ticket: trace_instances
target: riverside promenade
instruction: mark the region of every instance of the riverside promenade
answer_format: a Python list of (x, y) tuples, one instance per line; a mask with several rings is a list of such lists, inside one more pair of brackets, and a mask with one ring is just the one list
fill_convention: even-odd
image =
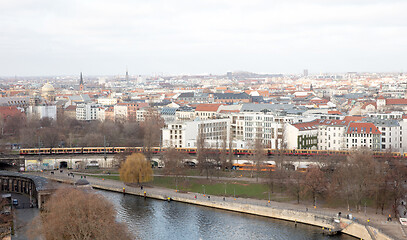
[[(322, 231), (328, 234), (339, 231), (361, 239), (407, 239), (403, 228), (397, 220), (390, 222), (385, 221), (385, 216), (368, 212), (366, 215), (363, 213), (351, 213), (355, 220), (351, 220), (344, 218), (338, 218), (337, 214), (340, 210), (343, 217), (350, 213), (341, 209), (331, 209), (319, 208), (315, 209), (310, 206), (301, 205), (286, 203), (270, 202), (262, 200), (216, 196), (210, 196), (199, 193), (181, 193), (171, 189), (152, 187), (144, 187), (142, 191), (139, 187), (130, 187), (119, 181), (97, 178), (88, 176), (87, 179), (94, 188), (123, 193), (130, 194), (163, 200), (169, 200), (176, 201), (203, 206), (256, 215), (274, 218), (293, 222), (293, 224), (300, 223), (308, 224), (320, 227)], [(55, 181), (72, 184), (82, 177), (80, 175), (70, 176), (64, 172), (62, 173), (55, 171), (55, 175), (48, 172), (38, 173), (29, 173), (42, 176)]]

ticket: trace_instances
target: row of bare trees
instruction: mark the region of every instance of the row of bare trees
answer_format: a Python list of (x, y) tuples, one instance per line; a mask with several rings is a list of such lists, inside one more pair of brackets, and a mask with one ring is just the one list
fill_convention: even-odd
[(283, 193), (284, 192), (289, 194), (296, 198), (298, 204), (301, 199), (312, 199), (314, 206), (317, 202), (317, 198), (327, 202), (343, 203), (349, 210), (352, 208), (360, 212), (367, 203), (376, 208), (376, 212), (383, 213), (385, 209), (392, 209), (396, 215), (396, 209), (400, 202), (407, 192), (406, 184), (407, 168), (403, 160), (391, 157), (391, 155), (381, 158), (374, 158), (372, 153), (367, 150), (359, 150), (346, 157), (341, 158), (327, 157), (319, 159), (318, 164), (310, 165), (304, 172), (291, 170), (283, 166), (289, 165), (289, 161), (286, 156), (280, 158), (283, 167), (278, 167), (268, 175), (268, 182), (272, 192), (277, 184)]
[[(366, 204), (376, 208), (376, 212), (383, 213), (385, 209), (392, 209), (396, 215), (396, 209), (403, 197), (407, 194), (406, 185), (407, 168), (402, 159), (394, 158), (390, 155), (380, 158), (375, 158), (369, 150), (354, 151), (350, 156), (336, 157), (327, 156), (312, 160), (317, 162), (300, 171), (288, 166), (293, 166), (293, 161), (298, 161), (298, 158), (289, 157), (281, 152), (277, 152), (273, 159), (277, 166), (268, 172), (261, 171), (268, 158), (258, 141), (251, 157), (254, 165), (252, 177), (257, 179), (262, 178), (268, 182), (271, 193), (280, 193), (293, 196), (299, 204), (301, 200), (311, 200), (315, 206), (317, 202), (331, 202), (360, 212)], [(197, 158), (199, 171), (208, 178), (229, 168), (222, 167), (226, 163), (231, 165), (232, 161), (228, 159), (233, 154), (222, 154), (223, 149), (215, 152), (205, 146), (203, 138), (197, 138), (202, 141), (198, 143)], [(173, 149), (169, 149), (163, 156), (165, 164), (164, 172), (177, 178), (185, 174), (185, 168), (184, 161), (188, 156)]]
[(24, 147), (61, 147), (94, 146), (144, 146), (147, 150), (160, 144), (161, 131), (164, 121), (154, 109), (148, 110), (144, 121), (139, 122), (135, 121), (119, 122), (107, 121), (103, 122), (97, 121), (79, 121), (75, 119), (68, 118), (60, 113), (56, 121), (50, 118), (32, 119), (19, 118), (14, 121), (9, 121), (1, 124), (2, 130), (10, 134), (1, 134), (2, 142), (18, 142)]

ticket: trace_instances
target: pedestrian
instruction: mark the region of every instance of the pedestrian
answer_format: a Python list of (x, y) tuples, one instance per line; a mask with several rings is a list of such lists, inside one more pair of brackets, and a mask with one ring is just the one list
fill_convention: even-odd
[(140, 188), (141, 186), (141, 190), (143, 190), (143, 186), (141, 184)]
[(339, 212), (338, 215), (339, 219), (341, 216), (341, 212)]
[(197, 196), (195, 194), (195, 199), (197, 199)]

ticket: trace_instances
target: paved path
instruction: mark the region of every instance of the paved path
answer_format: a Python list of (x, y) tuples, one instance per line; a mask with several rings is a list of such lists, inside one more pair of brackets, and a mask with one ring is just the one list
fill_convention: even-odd
[[(281, 209), (287, 209), (299, 211), (308, 211), (314, 213), (332, 217), (337, 216), (337, 212), (341, 212), (343, 218), (348, 214), (352, 214), (356, 222), (363, 224), (367, 224), (367, 220), (370, 219), (370, 225), (379, 229), (395, 239), (407, 239), (407, 237), (403, 232), (407, 232), (407, 228), (403, 229), (402, 225), (395, 219), (391, 222), (386, 221), (388, 214), (383, 215), (379, 214), (375, 214), (374, 210), (368, 208), (366, 215), (363, 213), (350, 212), (345, 209), (340, 208), (336, 209), (320, 208), (314, 209), (312, 205), (308, 205), (274, 202), (269, 203), (265, 200), (260, 200), (243, 198), (239, 198), (216, 196), (210, 196), (199, 193), (181, 193), (171, 189), (155, 187), (145, 187), (142, 189), (128, 186), (120, 181), (90, 177), (85, 178), (89, 181), (91, 185), (98, 185), (116, 189), (121, 192), (124, 187), (127, 194), (128, 193), (134, 193), (142, 196), (145, 190), (149, 194), (153, 194), (170, 197), (178, 195), (178, 196), (189, 199), (195, 199), (195, 197), (200, 200), (215, 201), (222, 201), (235, 202), (245, 204), (250, 204), (264, 206)], [(44, 177), (68, 181), (76, 181), (81, 178), (78, 174), (74, 178), (65, 172), (62, 173), (55, 171), (55, 175), (48, 172), (40, 173), (35, 173)]]

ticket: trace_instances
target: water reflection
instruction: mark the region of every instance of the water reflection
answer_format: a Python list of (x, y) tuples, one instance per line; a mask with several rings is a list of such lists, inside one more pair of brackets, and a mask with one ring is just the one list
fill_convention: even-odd
[(271, 239), (277, 240), (294, 239), (302, 240), (309, 239), (319, 240), (324, 239), (345, 240), (356, 239), (345, 235), (332, 237), (322, 235), (319, 228), (299, 224), (296, 228), (293, 223), (268, 218), (255, 216), (180, 203), (146, 199), (134, 196), (102, 191), (98, 192), (104, 196), (113, 203), (118, 213), (118, 220), (127, 224), (131, 232), (139, 239), (164, 239), (168, 240), (175, 239)]

